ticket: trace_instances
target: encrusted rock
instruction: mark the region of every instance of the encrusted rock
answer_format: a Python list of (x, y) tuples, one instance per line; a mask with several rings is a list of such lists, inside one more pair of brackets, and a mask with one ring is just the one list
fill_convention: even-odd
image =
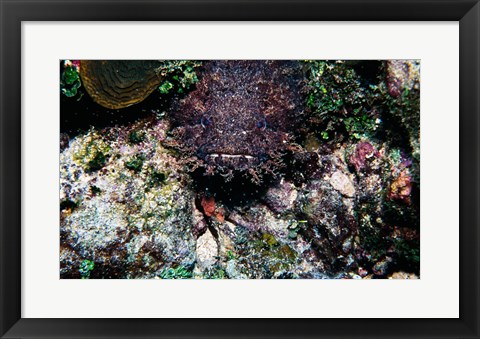
[(278, 213), (282, 213), (292, 209), (295, 201), (297, 197), (298, 193), (293, 184), (287, 181), (286, 182), (283, 178), (276, 186), (269, 188), (264, 197), (266, 203), (274, 212)]
[(199, 267), (203, 268), (207, 268), (214, 265), (216, 263), (218, 255), (218, 245), (212, 233), (208, 229), (205, 233), (197, 239), (196, 250), (197, 263)]
[[(186, 188), (186, 182), (175, 159), (167, 154), (155, 138), (161, 125), (145, 126), (144, 122), (138, 122), (137, 125), (111, 128), (101, 131), (91, 130), (72, 139), (68, 147), (61, 153), (60, 182), (61, 211), (60, 232), (63, 251), (60, 260), (62, 278), (78, 277), (81, 263), (92, 263), (91, 278), (154, 278), (166, 267), (193, 267), (195, 260), (195, 241), (192, 232), (191, 204), (192, 194)], [(140, 143), (133, 143), (128, 140), (132, 130), (145, 130), (145, 139)]]
[(67, 148), (70, 141), (68, 134), (64, 133), (60, 133), (60, 151), (62, 151)]
[[(197, 238), (202, 234), (204, 233), (207, 228), (207, 224), (203, 215), (197, 208), (192, 208), (193, 216), (192, 215), (193, 223), (193, 233)], [(195, 203), (191, 204), (194, 205), (194, 204)]]
[(355, 147), (355, 149), (350, 156), (349, 159), (350, 164), (355, 167), (356, 172), (360, 172), (365, 169), (372, 169), (370, 168), (377, 169), (374, 167), (378, 167), (378, 164), (374, 163), (372, 164), (373, 161), (381, 155), (374, 146), (369, 142), (359, 142)]
[(330, 179), (330, 183), (333, 187), (335, 189), (345, 196), (351, 198), (355, 196), (355, 188), (353, 183), (351, 179), (345, 174), (340, 171), (335, 171), (332, 175)]
[(388, 60), (386, 64), (387, 77), (386, 78), (388, 89), (389, 94), (393, 97), (399, 97), (405, 89), (411, 89), (419, 84), (420, 80), (420, 66), (418, 61), (414, 60)]
[(398, 175), (391, 184), (388, 196), (390, 199), (399, 200), (406, 201), (404, 202), (410, 203), (410, 196), (412, 189), (412, 182), (411, 184), (412, 179), (407, 168)]
[(305, 189), (304, 194), (301, 198), (302, 210), (310, 223), (325, 230), (330, 241), (340, 247), (342, 242), (350, 232), (353, 226), (353, 215), (351, 215), (349, 206), (347, 205), (339, 191), (335, 190), (331, 185), (322, 181), (312, 181)]
[(373, 267), (373, 271), (375, 275), (382, 276), (386, 275), (390, 266), (390, 265), (393, 261), (393, 259), (389, 257), (387, 257), (382, 260), (376, 263)]
[(388, 279), (411, 279), (415, 280), (420, 278), (419, 277), (413, 273), (399, 272), (395, 272), (388, 277)]
[(307, 184), (299, 197), (298, 204), (302, 213), (308, 222), (308, 226), (303, 232), (306, 238), (311, 239), (313, 247), (328, 273), (333, 273), (338, 270), (340, 271), (350, 264), (346, 258), (352, 248), (349, 238), (356, 227), (356, 221), (353, 206), (353, 199), (348, 198), (344, 198), (340, 192), (334, 189), (330, 183), (322, 180), (314, 180)]

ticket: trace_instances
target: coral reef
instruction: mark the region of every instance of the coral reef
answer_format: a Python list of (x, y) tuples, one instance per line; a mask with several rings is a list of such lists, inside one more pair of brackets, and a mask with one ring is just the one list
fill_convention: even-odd
[[(123, 121), (63, 132), (60, 137), (60, 278), (94, 279), (103, 278), (208, 279), (418, 279), (420, 275), (420, 151), (419, 62), (412, 60), (386, 61), (319, 61), (287, 62), (233, 61), (204, 62), (162, 61), (157, 94), (161, 99), (160, 108), (153, 109), (149, 98), (124, 111), (135, 115)], [(76, 84), (82, 63), (62, 63), (62, 86)], [(87, 115), (92, 104), (89, 98), (68, 97), (64, 94), (61, 109), (87, 105)]]
[[(81, 60), (79, 72), (82, 82), (90, 96), (97, 103), (107, 108), (116, 109), (124, 108), (138, 103), (144, 100), (157, 88), (161, 94), (166, 94), (173, 89), (181, 93), (198, 81), (194, 68), (199, 66), (199, 62), (181, 60), (175, 61), (145, 60)], [(69, 68), (66, 68), (63, 77), (70, 80), (76, 73)]]
[[(159, 138), (167, 126), (162, 121), (158, 123), (140, 122), (127, 128), (112, 128), (107, 131), (97, 131), (93, 129), (71, 141), (70, 146), (61, 153), (60, 183), (61, 215), (61, 277), (74, 278), (80, 275), (79, 267), (84, 260), (89, 260), (96, 265), (90, 272), (89, 278), (145, 278), (158, 276), (163, 270), (180, 266), (193, 270), (195, 259), (195, 242), (191, 229), (191, 192), (187, 189), (189, 178), (182, 174), (176, 160), (161, 146)], [(128, 135), (137, 130), (145, 131), (145, 137), (141, 142), (132, 144)], [(132, 163), (132, 159), (143, 159)]]

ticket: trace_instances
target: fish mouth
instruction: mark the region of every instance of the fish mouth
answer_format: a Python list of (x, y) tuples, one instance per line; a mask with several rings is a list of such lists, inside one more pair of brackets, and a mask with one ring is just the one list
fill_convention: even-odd
[(244, 158), (248, 160), (252, 160), (256, 158), (256, 157), (246, 154), (231, 154), (215, 153), (211, 153), (213, 154), (208, 154), (207, 157), (214, 159), (219, 157), (223, 159), (235, 159)]
[(261, 161), (260, 161), (259, 157), (247, 154), (237, 154), (215, 153), (210, 153), (205, 156), (204, 159), (209, 165), (213, 165), (219, 167), (223, 167), (232, 169), (237, 170), (245, 170), (249, 168), (255, 167), (259, 165)]

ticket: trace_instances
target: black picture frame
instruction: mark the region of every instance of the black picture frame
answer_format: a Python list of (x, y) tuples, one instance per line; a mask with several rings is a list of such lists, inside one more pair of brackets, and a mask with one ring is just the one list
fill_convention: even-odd
[[(478, 0), (325, 0), (262, 0), (258, 1), (244, 0), (223, 1), (219, 0), (125, 0), (121, 1), (67, 0), (0, 0), (1, 25), (0, 156), (0, 213), (1, 221), (0, 230), (1, 254), (0, 280), (1, 300), (0, 333), (3, 338), (82, 338), (121, 338), (211, 338), (228, 337), (232, 338), (343, 337), (406, 337), (479, 338), (479, 332), (479, 207), (479, 122), (480, 72), (479, 68), (480, 40), (480, 5)], [(21, 63), (21, 21), (83, 21), (215, 20), (348, 21), (459, 21), (460, 29), (460, 271), (460, 319), (41, 319), (21, 318)]]

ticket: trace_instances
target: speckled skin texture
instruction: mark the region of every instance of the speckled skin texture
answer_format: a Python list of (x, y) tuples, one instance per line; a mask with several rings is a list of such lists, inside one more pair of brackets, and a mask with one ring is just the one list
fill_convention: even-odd
[(281, 157), (290, 147), (295, 129), (303, 111), (302, 102), (300, 68), (296, 62), (284, 61), (250, 61), (217, 61), (205, 62), (201, 78), (194, 91), (175, 103), (172, 116), (172, 133), (176, 148), (194, 159), (195, 167), (205, 167), (208, 174), (221, 173), (231, 174), (236, 171), (247, 171), (256, 177), (261, 171), (273, 172), (281, 163)]

